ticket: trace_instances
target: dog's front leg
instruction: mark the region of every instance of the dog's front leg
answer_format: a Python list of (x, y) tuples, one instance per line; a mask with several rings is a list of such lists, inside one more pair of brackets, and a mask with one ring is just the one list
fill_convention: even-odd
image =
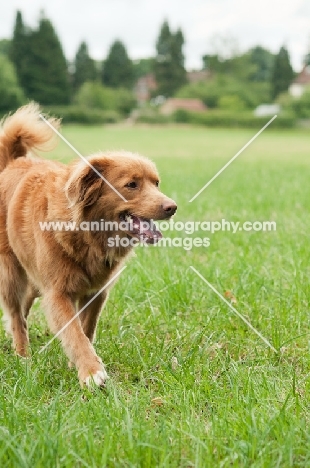
[(76, 314), (75, 308), (71, 299), (55, 291), (50, 291), (44, 295), (45, 308), (48, 322), (52, 332), (56, 334), (61, 341), (65, 351), (71, 362), (74, 363), (78, 371), (79, 379), (82, 386), (85, 384), (90, 387), (94, 383), (99, 386), (103, 386), (108, 377), (101, 360), (96, 354), (94, 349), (88, 338), (85, 334), (82, 327), (80, 319)]
[(94, 295), (85, 296), (81, 298), (78, 302), (78, 310), (81, 311), (80, 318), (84, 332), (89, 339), (92, 344), (94, 341), (96, 328), (100, 313), (107, 299), (107, 294), (105, 290), (100, 295), (93, 299)]

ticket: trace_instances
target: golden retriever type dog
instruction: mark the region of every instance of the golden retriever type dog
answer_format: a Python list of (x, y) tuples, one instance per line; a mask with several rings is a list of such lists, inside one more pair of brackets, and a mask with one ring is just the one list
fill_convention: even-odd
[[(145, 221), (167, 219), (173, 215), (177, 208), (176, 203), (161, 193), (158, 187), (159, 178), (155, 165), (150, 161), (138, 155), (125, 152), (97, 153), (86, 158), (92, 167), (80, 160), (68, 165), (37, 158), (29, 154), (31, 149), (45, 150), (51, 149), (55, 133), (40, 117), (39, 107), (33, 103), (21, 108), (3, 122), (0, 137), (0, 300), (7, 332), (12, 335), (14, 348), (17, 354), (24, 357), (28, 355), (27, 316), (35, 298), (41, 296), (48, 323), (53, 333), (58, 334), (64, 349), (70, 361), (76, 366), (81, 384), (104, 386), (107, 376), (103, 363), (94, 350), (93, 343), (98, 317), (106, 299), (110, 285), (99, 294), (98, 293), (119, 271), (132, 248), (131, 244), (109, 246), (109, 238), (143, 239), (148, 243), (154, 243), (160, 235), (154, 224), (149, 228), (142, 227)], [(114, 231), (57, 230), (42, 230), (39, 223), (56, 221), (73, 222), (104, 220), (113, 222)], [(119, 222), (125, 220), (133, 222), (133, 229), (119, 229)], [(49, 118), (48, 123), (58, 129), (59, 123), (56, 119)], [(83, 312), (77, 316), (77, 312), (84, 308)], [(116, 193), (109, 184), (116, 188)]]

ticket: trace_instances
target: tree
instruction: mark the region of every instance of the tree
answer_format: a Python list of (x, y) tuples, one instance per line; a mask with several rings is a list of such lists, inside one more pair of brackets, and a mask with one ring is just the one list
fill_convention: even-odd
[(158, 93), (167, 97), (172, 95), (182, 86), (187, 82), (183, 51), (184, 39), (182, 32), (179, 28), (175, 34), (171, 33), (167, 20), (165, 21), (162, 26), (156, 45), (157, 55), (154, 64), (154, 70), (155, 76), (158, 86)]
[(235, 76), (234, 77), (240, 80), (247, 81), (251, 81), (251, 76), (255, 73), (257, 69), (257, 65), (252, 62), (249, 52), (245, 52), (247, 53), (235, 55), (228, 58), (224, 58), (218, 55), (204, 55), (202, 59), (203, 59), (203, 65), (204, 69), (208, 70), (213, 73)]
[(232, 71), (233, 61), (240, 56), (238, 41), (236, 37), (230, 34), (216, 34), (212, 36), (209, 42), (209, 47), (210, 53), (205, 55), (202, 57), (203, 63), (203, 68), (210, 71), (214, 73), (231, 73)]
[(133, 62), (134, 77), (136, 81), (137, 80), (142, 77), (151, 73), (152, 73), (154, 64), (154, 58), (143, 58), (145, 59), (140, 59)]
[(253, 81), (263, 82), (264, 81), (270, 81), (274, 62), (274, 55), (268, 50), (260, 46), (256, 46), (249, 51), (250, 62), (257, 68), (252, 72), (250, 76), (250, 80)]
[(8, 56), (9, 56), (11, 47), (11, 40), (7, 39), (3, 39), (1, 40), (0, 41), (0, 54), (2, 54)]
[(158, 93), (167, 96), (171, 95), (174, 92), (171, 88), (171, 80), (173, 73), (171, 62), (171, 47), (172, 35), (169, 27), (168, 22), (164, 22), (161, 28), (160, 34), (157, 41), (156, 46), (157, 54), (156, 59), (154, 65), (154, 70), (155, 76), (158, 86)]
[(282, 46), (279, 52), (275, 57), (273, 69), (271, 79), (272, 97), (275, 98), (281, 93), (287, 91), (288, 88), (294, 76), (294, 73), (290, 61), (289, 54), (286, 48)]
[(184, 37), (181, 29), (178, 29), (174, 35), (172, 35), (171, 50), (171, 59), (173, 67), (173, 78), (175, 89), (176, 90), (187, 83), (187, 73), (184, 66), (184, 62), (185, 60), (183, 52), (184, 41)]
[(304, 57), (303, 64), (304, 62), (304, 66), (310, 66), (310, 37), (309, 35), (308, 41), (307, 52)]
[(64, 56), (60, 42), (50, 21), (44, 17), (41, 17), (38, 29), (30, 32), (27, 39), (27, 46), (28, 48), (23, 69), (23, 79), (22, 84), (26, 94), (28, 97), (46, 105), (56, 104), (67, 104), (70, 100), (70, 94), (69, 79), (66, 60)]
[(132, 62), (128, 56), (126, 49), (124, 45), (121, 41), (117, 40), (112, 44), (108, 56), (103, 65), (103, 69), (102, 78), (103, 82), (106, 86), (116, 88), (121, 87), (131, 89), (133, 85), (134, 81), (134, 71)]
[(249, 56), (247, 53), (243, 54), (236, 53), (236, 55), (232, 55), (226, 56), (217, 53), (215, 54), (207, 54), (202, 57), (203, 65), (203, 69), (207, 70), (213, 73), (226, 74), (234, 75), (240, 78), (247, 79), (250, 72), (254, 70), (254, 68), (250, 62)]
[(207, 70), (214, 73), (219, 72), (224, 72), (223, 62), (217, 54), (207, 54), (202, 57), (203, 65), (203, 69)]
[(7, 112), (22, 105), (24, 100), (23, 92), (19, 86), (17, 77), (16, 72), (13, 65), (7, 57), (0, 53), (0, 93), (1, 97), (0, 104), (0, 112), (3, 113)]
[(75, 57), (74, 66), (73, 81), (73, 85), (76, 91), (83, 83), (89, 81), (95, 81), (97, 78), (97, 71), (95, 61), (89, 56), (87, 44), (84, 42), (82, 42), (78, 49)]
[(30, 32), (24, 23), (21, 12), (17, 11), (14, 29), (13, 36), (10, 46), (9, 53), (9, 57), (15, 67), (17, 73), (18, 81), (23, 89), (27, 84), (26, 67), (27, 69), (27, 60), (29, 52), (29, 40), (28, 42)]

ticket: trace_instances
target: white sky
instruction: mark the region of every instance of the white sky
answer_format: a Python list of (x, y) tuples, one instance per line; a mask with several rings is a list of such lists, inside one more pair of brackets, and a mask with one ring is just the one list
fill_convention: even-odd
[(172, 29), (181, 28), (185, 37), (185, 50), (187, 68), (201, 68), (201, 56), (212, 51), (212, 37), (219, 35), (236, 38), (241, 51), (258, 44), (277, 52), (283, 43), (288, 47), (293, 65), (297, 71), (301, 68), (304, 55), (310, 47), (310, 0), (129, 0), (0, 0), (0, 38), (9, 38), (12, 34), (17, 9), (21, 9), (25, 23), (32, 27), (36, 26), (41, 8), (52, 22), (59, 36), (67, 58), (72, 60), (82, 39), (87, 42), (91, 56), (97, 59), (104, 59), (112, 42), (116, 39), (123, 40), (131, 58), (135, 59), (154, 55), (156, 42), (161, 24), (167, 19)]

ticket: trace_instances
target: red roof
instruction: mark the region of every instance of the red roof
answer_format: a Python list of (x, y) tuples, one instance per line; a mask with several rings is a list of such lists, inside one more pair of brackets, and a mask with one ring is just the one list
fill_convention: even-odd
[(310, 67), (308, 64), (306, 67), (305, 65), (303, 69), (293, 82), (293, 84), (301, 84), (305, 85), (310, 84)]
[(153, 74), (148, 74), (143, 76), (138, 79), (135, 85), (134, 91), (136, 95), (138, 101), (143, 102), (147, 101), (150, 99), (152, 91), (156, 90), (157, 86), (157, 84), (155, 78)]
[(166, 101), (161, 107), (161, 112), (164, 114), (170, 114), (177, 110), (181, 109), (189, 111), (198, 112), (202, 112), (206, 110), (207, 108), (203, 102), (199, 99), (179, 98), (170, 98), (166, 100)]
[(208, 70), (194, 70), (187, 73), (187, 78), (190, 83), (195, 83), (205, 81), (209, 79), (211, 74), (210, 73)]

